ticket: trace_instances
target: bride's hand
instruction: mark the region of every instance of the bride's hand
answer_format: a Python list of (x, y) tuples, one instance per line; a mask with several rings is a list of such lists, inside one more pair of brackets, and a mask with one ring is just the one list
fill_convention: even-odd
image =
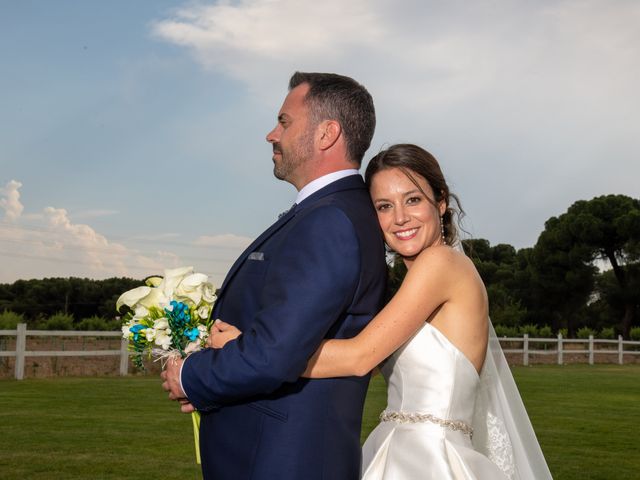
[(239, 329), (232, 325), (217, 319), (211, 327), (209, 332), (209, 336), (207, 340), (207, 346), (213, 348), (222, 348), (227, 342), (236, 338), (242, 333)]

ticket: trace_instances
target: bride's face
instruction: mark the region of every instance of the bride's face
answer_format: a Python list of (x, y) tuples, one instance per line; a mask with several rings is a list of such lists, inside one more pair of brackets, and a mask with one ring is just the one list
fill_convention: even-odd
[(376, 210), (381, 228), (386, 242), (391, 249), (403, 257), (408, 266), (421, 251), (430, 246), (443, 243), (441, 236), (440, 218), (447, 208), (443, 200), (436, 206), (432, 189), (423, 177), (414, 172), (410, 172), (420, 187), (416, 186), (403, 171), (397, 168), (389, 168), (376, 173), (371, 182), (370, 194)]

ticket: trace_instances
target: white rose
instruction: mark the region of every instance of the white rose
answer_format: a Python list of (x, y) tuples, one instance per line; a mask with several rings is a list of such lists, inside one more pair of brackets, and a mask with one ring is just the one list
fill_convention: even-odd
[(208, 306), (204, 305), (197, 309), (198, 316), (202, 319), (205, 320), (207, 319), (209, 315), (210, 309)]
[(203, 300), (209, 304), (210, 304), (214, 303), (216, 299), (215, 290), (214, 286), (210, 283), (208, 282), (203, 285), (203, 291), (202, 289), (203, 296)]
[(149, 342), (153, 341), (156, 335), (156, 330), (152, 328), (148, 328), (141, 331), (144, 333), (147, 340)]
[(147, 308), (141, 305), (139, 305), (135, 307), (134, 313), (133, 320), (138, 320), (142, 319), (147, 316), (149, 312)]
[(170, 335), (166, 335), (166, 331), (157, 331), (155, 338), (155, 344), (159, 346), (164, 350), (168, 350), (169, 349), (171, 345), (171, 340), (172, 342)]
[(184, 350), (185, 353), (190, 353), (195, 351), (199, 351), (201, 347), (200, 348), (200, 343), (199, 341), (195, 341), (189, 343)]
[(176, 288), (185, 277), (193, 273), (193, 267), (180, 267), (182, 268), (170, 269), (165, 270), (164, 278), (163, 279), (158, 286), (158, 289), (162, 291), (165, 297), (170, 298), (174, 298), (174, 292)]
[(203, 293), (203, 286), (207, 281), (208, 277), (201, 273), (195, 273), (185, 277), (175, 289), (175, 296), (184, 299), (189, 299), (193, 305), (198, 305), (202, 299)]
[(130, 332), (129, 325), (123, 325), (121, 328), (123, 334), (123, 338), (128, 339), (129, 339), (131, 334)]
[(198, 325), (199, 334), (199, 338), (202, 339), (208, 337), (208, 331), (205, 325)]
[(154, 321), (154, 323), (153, 328), (157, 330), (165, 330), (169, 328), (168, 320), (164, 317), (161, 318)]

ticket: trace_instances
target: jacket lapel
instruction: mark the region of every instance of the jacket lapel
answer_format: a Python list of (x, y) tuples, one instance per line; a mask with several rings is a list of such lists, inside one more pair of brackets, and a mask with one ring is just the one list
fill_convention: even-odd
[(296, 213), (303, 209), (308, 207), (320, 199), (335, 192), (340, 191), (354, 189), (366, 189), (363, 179), (360, 175), (350, 175), (334, 182), (315, 192), (293, 208), (281, 217), (255, 240), (247, 248), (234, 263), (226, 276), (224, 281), (218, 292), (218, 300), (222, 297), (224, 290), (234, 276), (250, 254), (294, 217)]
[(231, 279), (250, 254), (271, 236), (286, 224), (295, 214), (297, 208), (291, 208), (287, 213), (282, 216), (247, 247), (234, 263), (226, 276), (224, 281), (218, 293), (218, 297), (220, 297)]

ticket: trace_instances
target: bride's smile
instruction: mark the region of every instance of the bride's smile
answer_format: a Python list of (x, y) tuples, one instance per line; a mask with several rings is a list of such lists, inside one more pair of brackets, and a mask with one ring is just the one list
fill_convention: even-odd
[(397, 231), (395, 234), (400, 240), (408, 240), (414, 238), (417, 232), (418, 232), (418, 228), (411, 228), (413, 229)]

